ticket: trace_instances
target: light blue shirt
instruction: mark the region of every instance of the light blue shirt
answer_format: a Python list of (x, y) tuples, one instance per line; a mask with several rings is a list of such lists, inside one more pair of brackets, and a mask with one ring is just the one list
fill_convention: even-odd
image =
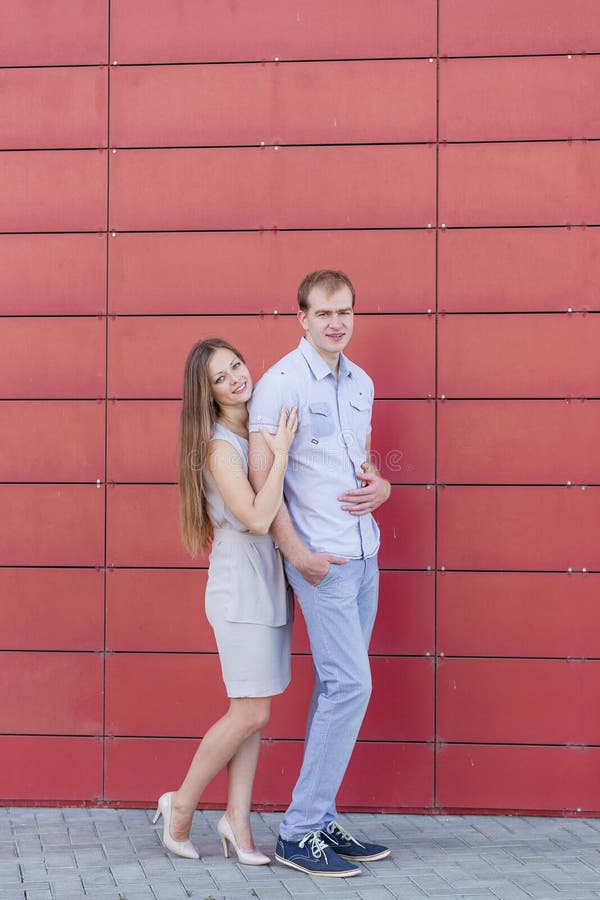
[(365, 372), (341, 354), (337, 379), (325, 361), (306, 339), (302, 338), (298, 347), (269, 369), (257, 384), (249, 404), (249, 430), (254, 433), (264, 426), (271, 434), (276, 431), (282, 405), (289, 411), (295, 405), (298, 411), (298, 429), (290, 451), (284, 489), (285, 499), (292, 521), (303, 542), (314, 552), (323, 552), (347, 558), (365, 558), (375, 555), (379, 546), (379, 530), (372, 515), (354, 516), (344, 510), (338, 498), (347, 491), (360, 487), (361, 464), (367, 460), (366, 441), (371, 429), (371, 415), (374, 396), (373, 382)]

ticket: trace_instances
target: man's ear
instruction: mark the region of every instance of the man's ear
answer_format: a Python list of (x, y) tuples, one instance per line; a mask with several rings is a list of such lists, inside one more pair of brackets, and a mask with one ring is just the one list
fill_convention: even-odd
[(299, 309), (297, 313), (297, 317), (303, 329), (306, 331), (308, 330), (306, 313), (303, 309)]

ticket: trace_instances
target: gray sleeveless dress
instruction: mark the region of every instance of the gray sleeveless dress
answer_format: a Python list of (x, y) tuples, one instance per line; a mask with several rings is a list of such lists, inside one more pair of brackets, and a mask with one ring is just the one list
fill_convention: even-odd
[[(270, 696), (283, 692), (290, 681), (291, 628), (293, 615), (292, 594), (286, 583), (280, 551), (275, 548), (270, 535), (258, 535), (248, 531), (225, 504), (212, 476), (206, 472), (207, 509), (215, 532), (209, 560), (208, 580), (205, 598), (206, 614), (215, 634), (224, 681), (229, 698)], [(246, 475), (248, 471), (248, 442), (217, 422), (211, 437), (227, 442), (242, 459)]]

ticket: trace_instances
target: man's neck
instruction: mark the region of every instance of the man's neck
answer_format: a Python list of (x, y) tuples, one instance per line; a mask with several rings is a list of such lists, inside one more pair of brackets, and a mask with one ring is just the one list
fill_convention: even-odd
[(337, 380), (339, 373), (339, 368), (340, 352), (331, 352), (323, 351), (314, 344), (310, 339), (310, 336), (305, 338), (310, 345), (326, 363)]

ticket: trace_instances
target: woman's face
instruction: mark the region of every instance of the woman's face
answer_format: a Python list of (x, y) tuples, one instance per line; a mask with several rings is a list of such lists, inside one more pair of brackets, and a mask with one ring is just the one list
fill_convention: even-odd
[(218, 405), (223, 408), (245, 404), (250, 398), (253, 386), (249, 370), (239, 357), (229, 350), (224, 348), (218, 348), (212, 355), (208, 364), (208, 373), (213, 392), (213, 396)]

